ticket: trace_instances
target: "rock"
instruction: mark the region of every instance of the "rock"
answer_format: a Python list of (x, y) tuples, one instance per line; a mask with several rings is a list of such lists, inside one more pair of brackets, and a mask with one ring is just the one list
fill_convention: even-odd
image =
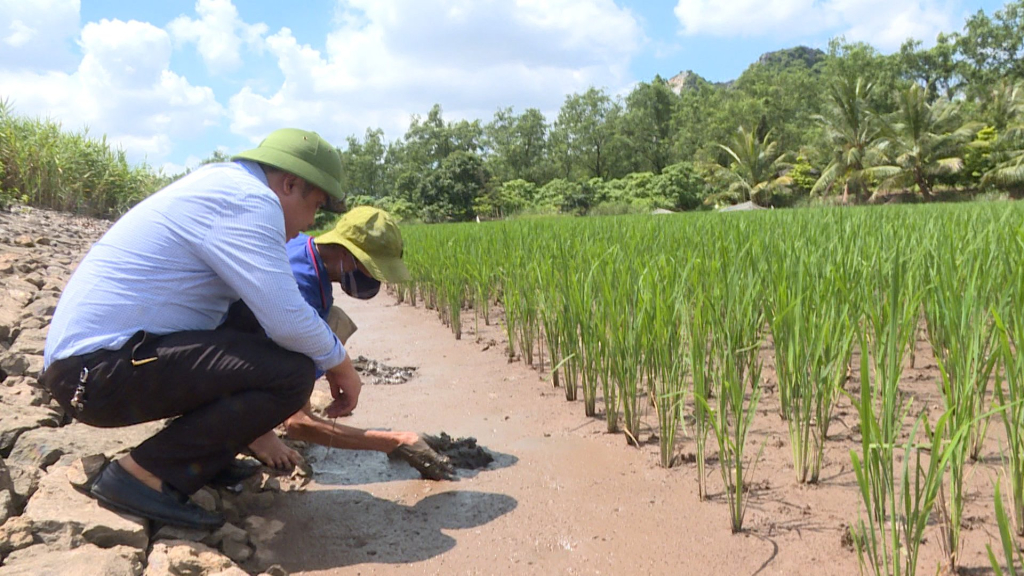
[(226, 523), (212, 533), (208, 534), (206, 538), (202, 539), (202, 543), (215, 547), (220, 546), (225, 542), (230, 541), (238, 543), (244, 543), (248, 542), (248, 533), (244, 530), (230, 523)]
[(207, 575), (210, 576), (249, 576), (249, 573), (242, 569), (237, 567), (232, 567), (225, 570)]
[(161, 527), (153, 535), (151, 541), (164, 540), (178, 540), (207, 543), (207, 539), (211, 537), (211, 532), (207, 530), (197, 529), (193, 529), (175, 526), (166, 525)]
[(42, 246), (50, 246), (54, 243), (50, 238), (46, 237), (40, 237), (35, 240), (35, 244)]
[(77, 459), (68, 469), (66, 473), (67, 478), (71, 485), (80, 489), (87, 490), (92, 484), (94, 480), (106, 465), (108, 460), (103, 454), (94, 454)]
[(0, 414), (0, 455), (9, 455), (19, 437), (25, 432), (42, 427), (56, 428), (60, 420), (58, 413), (47, 407), (19, 406), (4, 406), (4, 410)]
[(109, 549), (103, 549), (93, 545), (87, 545), (68, 551), (52, 551), (41, 545), (36, 545), (16, 552), (6, 560), (5, 566), (0, 567), (0, 576), (138, 576), (143, 573), (142, 563), (136, 550), (120, 546)]
[(9, 519), (0, 526), (0, 557), (6, 556), (15, 551), (26, 548), (34, 544), (31, 520), (23, 516), (16, 516)]
[(42, 356), (44, 352), (48, 330), (38, 329), (29, 330), (23, 329), (13, 343), (8, 352), (14, 354), (21, 354), (27, 356), (35, 355)]
[(56, 308), (59, 298), (52, 293), (42, 293), (42, 295), (38, 296), (29, 304), (25, 308), (21, 316), (22, 318), (41, 317), (45, 317), (52, 316)]
[(10, 307), (0, 307), (0, 341), (9, 342), (13, 340), (17, 335), (20, 317), (20, 311)]
[(246, 518), (244, 526), (249, 536), (250, 541), (259, 546), (270, 542), (284, 526), (284, 523), (275, 519), (268, 519), (254, 515)]
[(226, 570), (235, 566), (231, 560), (212, 549), (200, 543), (176, 540), (164, 540), (154, 544), (148, 558), (148, 564), (144, 572), (145, 576), (168, 576), (201, 575)]
[(279, 565), (275, 564), (267, 568), (262, 572), (260, 576), (289, 576), (289, 574), (284, 568)]
[(30, 497), (36, 492), (40, 480), (45, 473), (39, 468), (34, 466), (26, 466), (15, 463), (9, 463), (8, 468), (13, 484), (13, 489), (17, 509), (21, 510)]
[(13, 238), (12, 243), (13, 245), (26, 248), (31, 248), (35, 246), (35, 243), (31, 236), (26, 234), (22, 234)]
[(11, 517), (15, 515), (15, 511), (14, 496), (11, 490), (0, 490), (0, 523), (4, 523)]
[(38, 382), (33, 378), (26, 376), (13, 376), (4, 380), (0, 389), (0, 403), (16, 406), (43, 406), (50, 402), (51, 397), (49, 392), (38, 386)]
[(204, 509), (211, 512), (217, 512), (219, 506), (220, 498), (217, 492), (210, 488), (204, 487), (191, 496), (192, 501)]
[(122, 545), (145, 550), (149, 543), (144, 519), (130, 515), (116, 513), (100, 506), (97, 501), (75, 489), (67, 480), (67, 468), (55, 466), (41, 479), (37, 493), (28, 502), (24, 514), (34, 522), (36, 535), (48, 543), (56, 542), (68, 535), (79, 536), (85, 541), (104, 547)]
[(237, 542), (230, 540), (226, 540), (221, 544), (221, 549), (226, 556), (237, 563), (243, 563), (253, 556), (253, 549), (249, 547), (247, 543), (241, 542)]
[(65, 454), (102, 454), (110, 458), (137, 445), (164, 427), (163, 422), (157, 421), (128, 427), (112, 428), (97, 428), (78, 422), (54, 430), (42, 429), (27, 431), (20, 436), (10, 454), (9, 461), (47, 468)]

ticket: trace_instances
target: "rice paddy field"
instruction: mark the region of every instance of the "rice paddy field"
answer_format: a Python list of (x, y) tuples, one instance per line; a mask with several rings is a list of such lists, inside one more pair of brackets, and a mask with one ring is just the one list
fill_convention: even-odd
[[(823, 472), (830, 466), (852, 469), (854, 480), (844, 487), (860, 502), (843, 536), (865, 574), (909, 574), (964, 570), (1021, 574), (1017, 535), (1024, 535), (1024, 357), (1017, 353), (1024, 339), (1024, 208), (1014, 203), (990, 203), (871, 207), (572, 219), (558, 218), (470, 224), (403, 227), (406, 259), (415, 279), (398, 294), (402, 302), (434, 309), (458, 339), (484, 325), (500, 325), (506, 336), (508, 359), (534, 365), (571, 403), (635, 446), (658, 446), (660, 466), (691, 469), (698, 498), (726, 502), (720, 521), (734, 532), (746, 532), (747, 507), (763, 476), (776, 473), (758, 466), (781, 451), (793, 486), (827, 486), (836, 476)], [(981, 538), (986, 552), (966, 558), (963, 543)], [(787, 441), (769, 444), (764, 427), (781, 426)]]

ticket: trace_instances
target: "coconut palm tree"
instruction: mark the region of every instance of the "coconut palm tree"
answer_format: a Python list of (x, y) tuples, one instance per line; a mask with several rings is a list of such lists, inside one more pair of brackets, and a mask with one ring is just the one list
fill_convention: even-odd
[(1011, 83), (1005, 80), (993, 90), (991, 97), (983, 107), (987, 119), (996, 129), (999, 136), (993, 147), (993, 157), (996, 162), (995, 166), (982, 176), (982, 184), (1003, 187), (1019, 193), (1024, 187), (1024, 82)]
[(716, 164), (709, 165), (713, 178), (726, 190), (711, 195), (705, 200), (705, 204), (736, 203), (748, 200), (763, 206), (768, 204), (774, 194), (787, 191), (793, 180), (787, 176), (780, 176), (790, 165), (785, 161), (786, 155), (779, 151), (778, 143), (772, 140), (770, 130), (762, 139), (758, 139), (755, 133), (740, 127), (728, 144), (717, 144), (730, 158), (729, 168)]
[(883, 164), (867, 168), (864, 172), (881, 182), (880, 188), (875, 194), (885, 191), (910, 189), (916, 185), (925, 199), (933, 199), (934, 180), (939, 176), (958, 172), (963, 166), (963, 147), (981, 127), (976, 123), (961, 124), (958, 105), (942, 98), (929, 105), (926, 91), (918, 85), (914, 85), (898, 94), (898, 108), (889, 118), (879, 118), (881, 135), (875, 147), (885, 158)]
[(823, 126), (826, 138), (831, 148), (832, 158), (811, 190), (811, 195), (821, 195), (833, 190), (842, 189), (843, 202), (847, 203), (850, 192), (859, 197), (867, 193), (869, 181), (865, 169), (878, 162), (879, 155), (874, 147), (880, 131), (874, 116), (870, 113), (868, 104), (873, 85), (861, 79), (840, 78), (828, 86), (828, 97), (831, 102), (831, 111), (827, 116), (819, 115), (814, 118)]

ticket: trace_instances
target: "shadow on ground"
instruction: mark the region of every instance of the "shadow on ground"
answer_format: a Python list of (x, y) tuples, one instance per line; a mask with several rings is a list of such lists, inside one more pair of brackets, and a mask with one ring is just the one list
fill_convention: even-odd
[[(307, 449), (305, 455), (314, 469), (316, 483), (327, 486), (354, 486), (388, 482), (420, 479), (420, 473), (403, 461), (390, 459), (381, 452), (332, 449), (314, 445)], [(456, 474), (458, 479), (472, 478), (483, 472), (514, 466), (519, 461), (516, 456), (487, 449), (495, 460), (485, 468), (477, 470), (457, 469)]]
[(321, 570), (364, 564), (404, 564), (427, 560), (450, 550), (456, 546), (457, 540), (441, 531), (474, 528), (488, 523), (515, 509), (518, 502), (510, 496), (476, 491), (453, 491), (430, 495), (411, 506), (382, 499), (360, 490), (321, 490), (283, 495), (275, 516), (286, 524), (271, 544), (273, 560), (290, 572)]

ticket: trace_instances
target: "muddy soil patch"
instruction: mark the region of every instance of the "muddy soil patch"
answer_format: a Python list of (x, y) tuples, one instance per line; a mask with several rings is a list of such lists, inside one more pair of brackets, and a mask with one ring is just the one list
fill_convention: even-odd
[(441, 432), (438, 436), (428, 435), (424, 439), (436, 452), (447, 457), (455, 468), (475, 470), (485, 468), (494, 461), (493, 456), (485, 449), (477, 444), (476, 437), (466, 437), (455, 439), (445, 432)]
[(408, 366), (400, 367), (396, 367), (390, 366), (376, 360), (369, 359), (360, 355), (353, 360), (353, 366), (360, 374), (364, 382), (374, 385), (391, 385), (404, 384), (414, 377), (416, 372), (417, 368)]

